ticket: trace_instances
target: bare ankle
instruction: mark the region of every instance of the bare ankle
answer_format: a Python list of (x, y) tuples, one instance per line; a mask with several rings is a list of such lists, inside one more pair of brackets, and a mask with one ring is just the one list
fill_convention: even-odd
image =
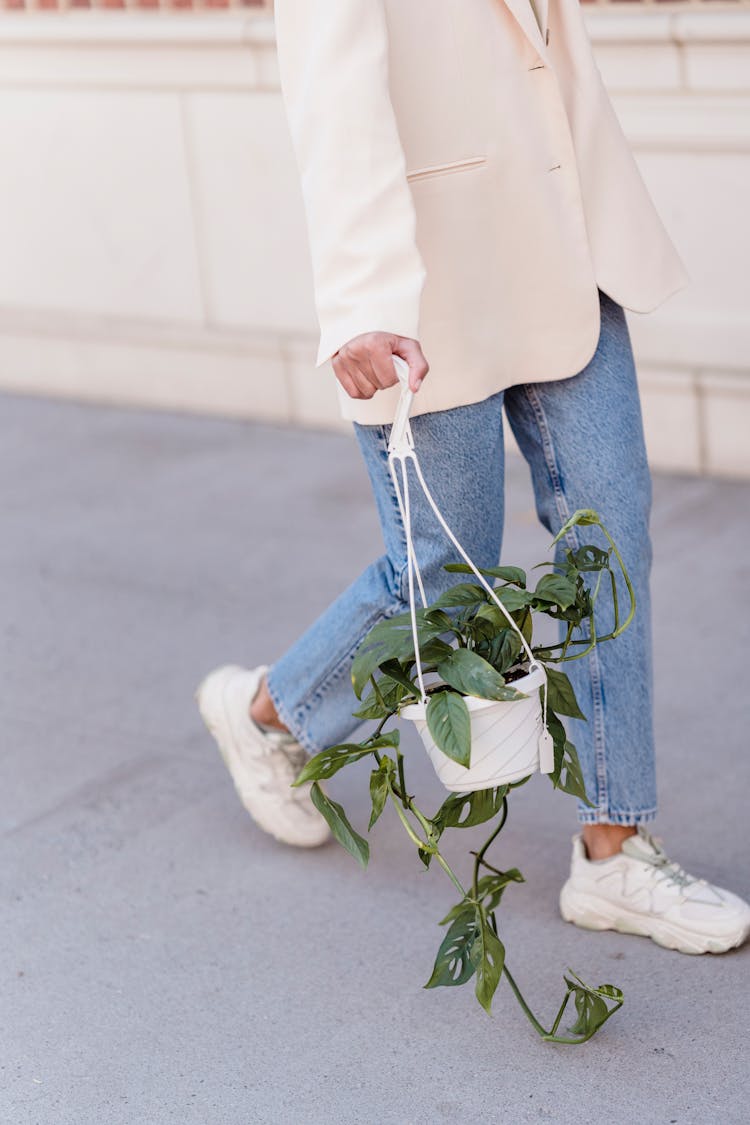
[(280, 719), (267, 688), (266, 677), (264, 676), (261, 681), (258, 691), (250, 706), (249, 713), (252, 720), (265, 726), (269, 726), (279, 730), (288, 732), (288, 728)]
[(611, 824), (585, 824), (582, 829), (582, 836), (587, 855), (590, 860), (599, 860), (609, 858), (620, 851), (623, 841), (628, 837), (637, 833), (637, 827)]

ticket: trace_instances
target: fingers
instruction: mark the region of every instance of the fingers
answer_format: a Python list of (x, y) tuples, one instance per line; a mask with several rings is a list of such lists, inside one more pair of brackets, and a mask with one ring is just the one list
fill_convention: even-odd
[(429, 366), (418, 341), (410, 338), (398, 337), (399, 345), (392, 351), (403, 359), (409, 365), (409, 385), (412, 391), (417, 392), (429, 370)]
[(373, 332), (355, 337), (342, 347), (332, 358), (334, 373), (348, 395), (356, 399), (370, 399), (378, 391), (394, 385), (399, 381), (393, 363), (393, 356), (397, 355), (404, 359), (409, 367), (409, 383), (412, 390), (417, 391), (429, 369), (428, 365), (418, 341), (384, 332)]
[(393, 363), (393, 356), (399, 343), (400, 337), (388, 335), (383, 333), (372, 334), (374, 338), (370, 346), (370, 359), (375, 380), (379, 388), (384, 389), (394, 385), (399, 381)]
[(358, 365), (350, 360), (345, 349), (341, 349), (332, 358), (332, 365), (337, 378), (348, 395), (355, 399), (371, 399), (378, 388), (362, 371)]

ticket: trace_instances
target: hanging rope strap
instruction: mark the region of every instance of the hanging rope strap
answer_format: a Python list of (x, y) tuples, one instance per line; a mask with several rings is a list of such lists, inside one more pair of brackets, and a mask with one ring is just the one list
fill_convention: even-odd
[[(414, 442), (409, 421), (409, 415), (414, 395), (408, 385), (408, 365), (399, 357), (393, 356), (394, 366), (402, 386), (402, 390), (388, 445), (388, 462), (405, 531), (410, 613), (417, 675), (422, 705), (427, 706), (428, 698), (424, 682), (419, 643), (414, 586), (416, 580), (423, 609), (428, 606), (412, 536), (410, 502), (407, 463), (412, 462), (420, 486), (436, 518), (449, 539), (482, 586), (498, 607), (520, 640), (522, 648), (529, 661), (529, 671), (541, 670), (545, 677), (545, 688), (543, 694), (543, 739), (546, 734), (547, 687), (545, 667), (537, 662), (523, 633), (492, 587), (464, 549), (442, 515), (424, 479), (414, 447)], [(551, 772), (543, 768), (549, 758), (549, 746), (542, 768), (543, 772)], [(401, 471), (401, 482), (396, 469), (398, 464)]]

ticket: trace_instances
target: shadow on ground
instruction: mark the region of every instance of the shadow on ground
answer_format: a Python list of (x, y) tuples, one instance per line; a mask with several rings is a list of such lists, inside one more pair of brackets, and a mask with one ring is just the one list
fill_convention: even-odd
[[(593, 982), (614, 981), (626, 991), (626, 1006), (597, 1039), (582, 1050), (538, 1044), (504, 985), (491, 1020), (475, 1005), (471, 989), (423, 991), (453, 892), (438, 872), (423, 873), (394, 819), (385, 815), (373, 831), (373, 862), (365, 874), (335, 844), (308, 854), (277, 846), (247, 819), (196, 713), (192, 694), (201, 674), (218, 662), (270, 663), (381, 548), (365, 472), (350, 437), (5, 397), (0, 404), (0, 452), (3, 675), (2, 1023), (0, 1033), (0, 1119), (12, 1125), (413, 1125), (599, 1121), (693, 1125), (744, 1123), (747, 950), (721, 958), (679, 956), (641, 939), (582, 933), (562, 923), (555, 898), (566, 871), (575, 804), (538, 778), (516, 795), (498, 863), (521, 866), (528, 883), (509, 892), (504, 931), (514, 973), (544, 1016), (555, 1009), (568, 964)], [(686, 867), (746, 894), (747, 688), (742, 634), (748, 584), (750, 485), (671, 478), (657, 479), (654, 523), (659, 767), (662, 812), (657, 828)], [(546, 537), (535, 521), (526, 469), (513, 460), (509, 474), (506, 556), (522, 564), (544, 556)], [(368, 816), (365, 766), (330, 786), (361, 826)], [(419, 747), (411, 740), (412, 773), (428, 807), (441, 796)]]

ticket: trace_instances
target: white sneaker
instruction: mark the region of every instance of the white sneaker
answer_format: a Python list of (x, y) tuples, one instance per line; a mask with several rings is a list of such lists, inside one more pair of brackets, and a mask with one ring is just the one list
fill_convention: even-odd
[(301, 847), (314, 847), (322, 844), (331, 836), (327, 823), (312, 803), (310, 796), (310, 783), (290, 788), (308, 758), (308, 754), (290, 733), (263, 730), (250, 718), (249, 709), (267, 669), (264, 665), (251, 670), (227, 665), (210, 673), (197, 688), (196, 697), (201, 715), (208, 729), (215, 739), (242, 803), (260, 827), (282, 842)]
[(604, 861), (589, 861), (581, 835), (574, 836), (571, 873), (560, 893), (560, 908), (563, 919), (584, 928), (648, 936), (660, 946), (689, 954), (720, 953), (742, 945), (750, 932), (750, 906), (736, 895), (687, 874), (677, 863), (670, 861), (658, 842), (639, 826), (638, 833), (625, 839), (620, 853)]

